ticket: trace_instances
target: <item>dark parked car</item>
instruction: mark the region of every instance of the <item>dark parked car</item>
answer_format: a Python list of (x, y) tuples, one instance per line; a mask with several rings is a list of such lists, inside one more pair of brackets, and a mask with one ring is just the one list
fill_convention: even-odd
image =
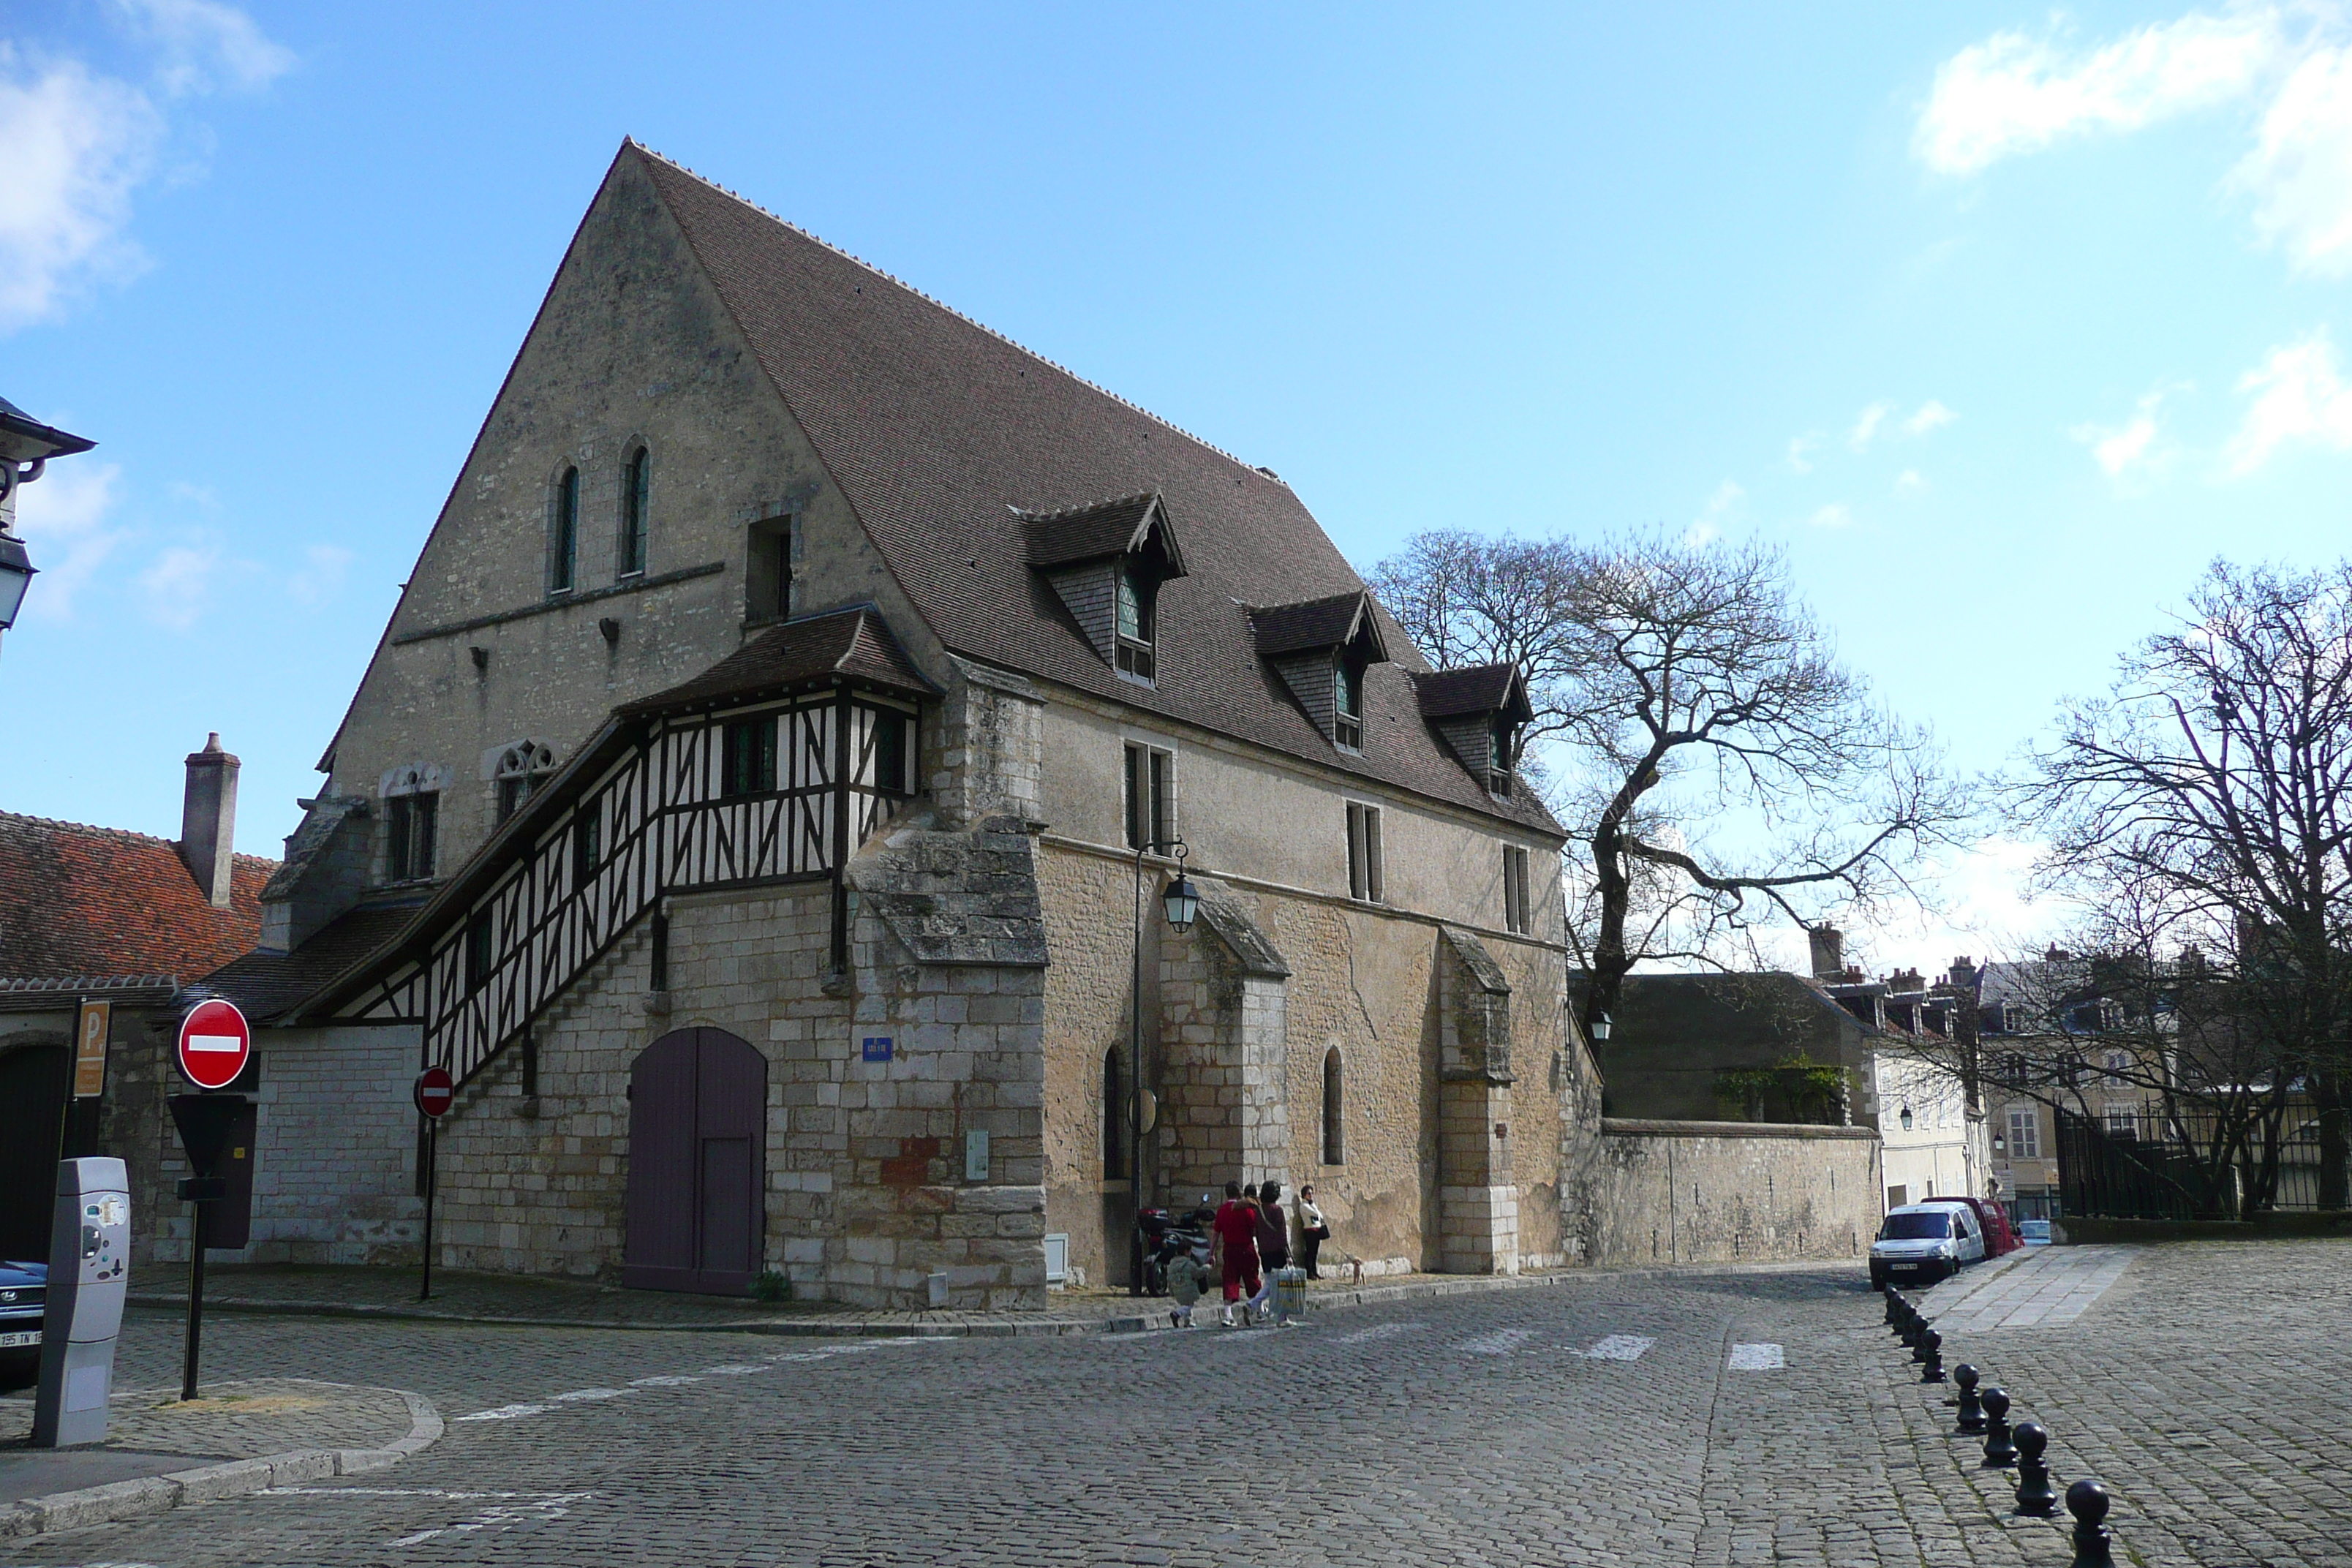
[(47, 1269), (44, 1263), (8, 1261), (0, 1263), (0, 1391), (31, 1386), (38, 1378)]

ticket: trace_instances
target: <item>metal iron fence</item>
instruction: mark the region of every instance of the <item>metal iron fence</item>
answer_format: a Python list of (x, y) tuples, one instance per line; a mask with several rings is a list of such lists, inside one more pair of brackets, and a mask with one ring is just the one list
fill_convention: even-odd
[(2258, 1137), (2240, 1154), (2215, 1190), (2210, 1167), (2218, 1121), (2210, 1117), (2168, 1117), (2147, 1107), (2107, 1109), (2096, 1118), (2055, 1109), (2060, 1209), (2068, 1215), (2183, 1220), (2229, 1208), (2310, 1211), (2317, 1209), (2321, 1187), (2321, 1146), (2316, 1118), (2291, 1116), (2274, 1144)]

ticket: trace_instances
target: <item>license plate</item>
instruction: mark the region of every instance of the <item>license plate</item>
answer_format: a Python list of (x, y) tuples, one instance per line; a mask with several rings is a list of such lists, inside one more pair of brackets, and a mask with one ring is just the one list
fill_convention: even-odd
[(1905, 1262), (1890, 1265), (1895, 1271), (1916, 1271), (1922, 1266), (1916, 1263)]
[(37, 1346), (42, 1343), (42, 1331), (37, 1330), (26, 1331), (0, 1332), (0, 1349)]

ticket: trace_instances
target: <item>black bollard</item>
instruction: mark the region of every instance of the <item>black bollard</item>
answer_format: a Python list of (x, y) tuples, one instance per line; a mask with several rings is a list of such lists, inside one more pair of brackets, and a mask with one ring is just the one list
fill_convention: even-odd
[(1953, 1372), (1953, 1379), (1960, 1388), (1957, 1430), (1960, 1434), (1976, 1434), (1984, 1431), (1986, 1421), (1978, 1394), (1979, 1371), (1971, 1363), (1961, 1363)]
[(1898, 1328), (1898, 1335), (1906, 1346), (1916, 1350), (1918, 1335), (1927, 1328), (1927, 1319), (1906, 1301), (1903, 1319)]
[(1942, 1384), (1946, 1376), (1940, 1355), (1941, 1334), (1931, 1329), (1923, 1333), (1922, 1342), (1924, 1350), (1923, 1365), (1920, 1380), (1922, 1384)]
[(2113, 1568), (2112, 1535), (2103, 1525), (2110, 1507), (2110, 1497), (2097, 1481), (2087, 1478), (2072, 1483), (2065, 1495), (2066, 1507), (2075, 1521), (2073, 1531), (2074, 1556), (2072, 1568)]
[(1940, 1345), (1940, 1335), (1928, 1326), (1927, 1321), (1923, 1319), (1917, 1332), (1911, 1341), (1911, 1360), (1916, 1363), (1924, 1363), (1929, 1356), (1929, 1342), (1931, 1337)]
[(1897, 1322), (1899, 1309), (1899, 1294), (1890, 1283), (1884, 1287), (1885, 1305), (1884, 1323), (1891, 1328)]
[(2015, 1461), (2017, 1453), (2007, 1419), (2011, 1402), (2004, 1391), (1997, 1386), (1984, 1389), (1980, 1398), (1986, 1419), (1986, 1434), (1982, 1450), (1984, 1468), (2008, 1468)]
[(2047, 1430), (2037, 1422), (2020, 1422), (2012, 1430), (2018, 1455), (2018, 1483), (2015, 1493), (2016, 1510), (2020, 1514), (2046, 1518), (2055, 1514), (2058, 1499), (2051, 1485), (2050, 1470), (2045, 1457), (2049, 1440)]

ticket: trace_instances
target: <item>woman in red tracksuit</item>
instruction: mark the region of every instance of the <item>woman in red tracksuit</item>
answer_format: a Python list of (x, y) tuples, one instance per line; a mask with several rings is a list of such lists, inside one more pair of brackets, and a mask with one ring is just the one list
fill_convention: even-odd
[(1226, 1185), (1226, 1201), (1221, 1205), (1213, 1222), (1216, 1258), (1221, 1263), (1223, 1302), (1222, 1321), (1224, 1327), (1234, 1327), (1234, 1304), (1257, 1293), (1260, 1287), (1260, 1265), (1256, 1241), (1260, 1215), (1253, 1194), (1245, 1194), (1239, 1183), (1230, 1182)]

